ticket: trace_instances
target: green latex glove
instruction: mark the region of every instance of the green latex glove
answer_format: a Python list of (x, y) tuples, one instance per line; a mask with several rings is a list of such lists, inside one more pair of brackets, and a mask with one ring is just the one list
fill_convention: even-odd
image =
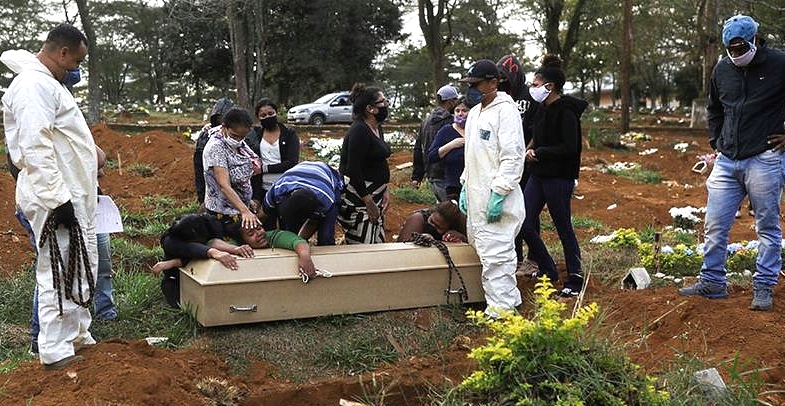
[(459, 207), (460, 211), (464, 214), (468, 214), (467, 213), (466, 187), (464, 183), (460, 192), (459, 199)]
[(503, 202), (506, 197), (495, 192), (491, 192), (491, 195), (487, 205), (486, 218), (489, 223), (493, 223), (499, 221), (501, 217), (502, 213), (503, 206)]

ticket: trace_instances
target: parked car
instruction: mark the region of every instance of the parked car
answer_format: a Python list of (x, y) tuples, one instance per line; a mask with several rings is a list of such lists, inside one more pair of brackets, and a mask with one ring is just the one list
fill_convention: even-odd
[(343, 92), (329, 93), (319, 98), (311, 103), (295, 106), (288, 111), (287, 119), (288, 123), (320, 125), (327, 123), (348, 123), (352, 122), (352, 104), (349, 100), (349, 92)]

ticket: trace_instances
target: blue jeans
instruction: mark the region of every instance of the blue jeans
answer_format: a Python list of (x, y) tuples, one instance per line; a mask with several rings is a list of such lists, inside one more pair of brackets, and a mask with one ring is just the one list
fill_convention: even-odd
[(777, 284), (778, 274), (781, 268), (782, 233), (779, 221), (781, 198), (785, 165), (785, 154), (768, 150), (755, 156), (741, 160), (732, 160), (720, 154), (706, 183), (708, 192), (707, 209), (705, 217), (705, 245), (704, 260), (700, 275), (702, 281), (724, 285), (726, 281), (726, 264), (729, 233), (735, 218), (735, 213), (746, 194), (754, 209), (755, 225), (759, 243), (754, 283), (769, 286)]
[(97, 234), (98, 268), (96, 286), (94, 293), (94, 314), (96, 318), (107, 320), (113, 320), (117, 318), (117, 311), (113, 299), (113, 285), (112, 266), (110, 248), (110, 234)]
[(447, 185), (445, 179), (437, 179), (427, 178), (431, 189), (437, 199), (438, 203), (447, 200), (447, 193), (446, 189)]
[(558, 274), (555, 264), (544, 243), (540, 236), (539, 216), (546, 204), (560, 239), (564, 253), (567, 271), (570, 275), (581, 274), (582, 265), (579, 245), (571, 221), (571, 197), (575, 184), (573, 179), (561, 178), (543, 178), (533, 175), (528, 180), (524, 189), (524, 196), (526, 215), (522, 229), (523, 238), (529, 249), (529, 257), (537, 263), (541, 273), (546, 275), (554, 282), (558, 281)]
[[(35, 280), (35, 271), (37, 260), (37, 253), (38, 253), (35, 236), (30, 223), (19, 207), (16, 207), (15, 211), (15, 215), (20, 225), (24, 228), (28, 235), (30, 245), (36, 255), (36, 261), (34, 263), (32, 275)], [(39, 330), (38, 315), (37, 284), (35, 284), (32, 300), (31, 317), (30, 321), (31, 325), (30, 331), (31, 341), (37, 343), (37, 339)]]

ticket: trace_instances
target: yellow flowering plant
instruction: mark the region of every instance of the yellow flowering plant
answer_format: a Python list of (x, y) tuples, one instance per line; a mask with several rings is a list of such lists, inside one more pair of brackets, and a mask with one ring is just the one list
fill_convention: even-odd
[(553, 298), (556, 291), (548, 279), (543, 276), (535, 286), (533, 317), (527, 318), (515, 312), (501, 312), (495, 319), (480, 311), (468, 311), (467, 316), (477, 324), (491, 330), (486, 344), (471, 350), (469, 357), (477, 361), (477, 368), (458, 388), (483, 405), (557, 406), (602, 405), (665, 405), (669, 398), (667, 392), (656, 390), (651, 379), (639, 374), (638, 367), (632, 364), (622, 355), (617, 355), (586, 330), (600, 309), (595, 302), (579, 308), (573, 317), (564, 317), (566, 304)]

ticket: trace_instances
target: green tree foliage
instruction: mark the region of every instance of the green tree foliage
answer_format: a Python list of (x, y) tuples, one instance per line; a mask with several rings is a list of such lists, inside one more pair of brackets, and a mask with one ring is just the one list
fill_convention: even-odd
[[(233, 73), (232, 58), (226, 12), (225, 0), (171, 0), (166, 3), (163, 9), (164, 16), (160, 32), (150, 37), (156, 37), (161, 43), (159, 64), (152, 65), (149, 72), (160, 82), (177, 80), (183, 88), (180, 93), (194, 95), (192, 103), (198, 104), (203, 102), (205, 85), (214, 87), (216, 91), (209, 96), (208, 104), (212, 103), (212, 98), (226, 94), (234, 85), (231, 81)], [(167, 44), (178, 44), (173, 47)]]
[[(432, 104), (432, 99), (427, 96), (432, 92), (428, 85), (429, 81), (423, 79), (432, 76), (429, 57), (426, 48), (409, 45), (394, 55), (390, 56), (382, 62), (378, 78), (384, 83), (388, 99), (393, 100), (396, 104), (414, 108), (410, 118), (419, 119), (420, 109), (424, 109)], [(400, 111), (395, 111), (398, 119), (402, 118)]]
[(270, 13), (266, 19), (264, 59), (266, 69), (265, 84), (272, 96), (278, 99), (281, 104), (288, 105), (309, 101), (325, 92), (349, 89), (354, 82), (361, 81), (371, 82), (375, 79), (374, 61), (385, 45), (400, 38), (401, 16), (398, 6), (390, 0), (370, 3), (360, 0), (270, 0), (268, 9)]
[(502, 20), (505, 16), (503, 8), (507, 3), (500, 0), (487, 1), (483, 0), (467, 0), (457, 5), (453, 13), (451, 24), (452, 25), (453, 39), (447, 52), (452, 63), (450, 68), (451, 72), (465, 73), (465, 66), (479, 59), (490, 59), (495, 61), (507, 54), (513, 53), (520, 54), (521, 49), (518, 45), (518, 37), (510, 33), (504, 33), (502, 27)]
[[(6, 0), (0, 3), (0, 52), (12, 49), (22, 49), (35, 52), (40, 48), (43, 39), (39, 36), (49, 26), (55, 24), (46, 18), (50, 11), (50, 6), (43, 0)], [(12, 77), (10, 72), (4, 65), (0, 64), (0, 83), (0, 87), (7, 87)]]

